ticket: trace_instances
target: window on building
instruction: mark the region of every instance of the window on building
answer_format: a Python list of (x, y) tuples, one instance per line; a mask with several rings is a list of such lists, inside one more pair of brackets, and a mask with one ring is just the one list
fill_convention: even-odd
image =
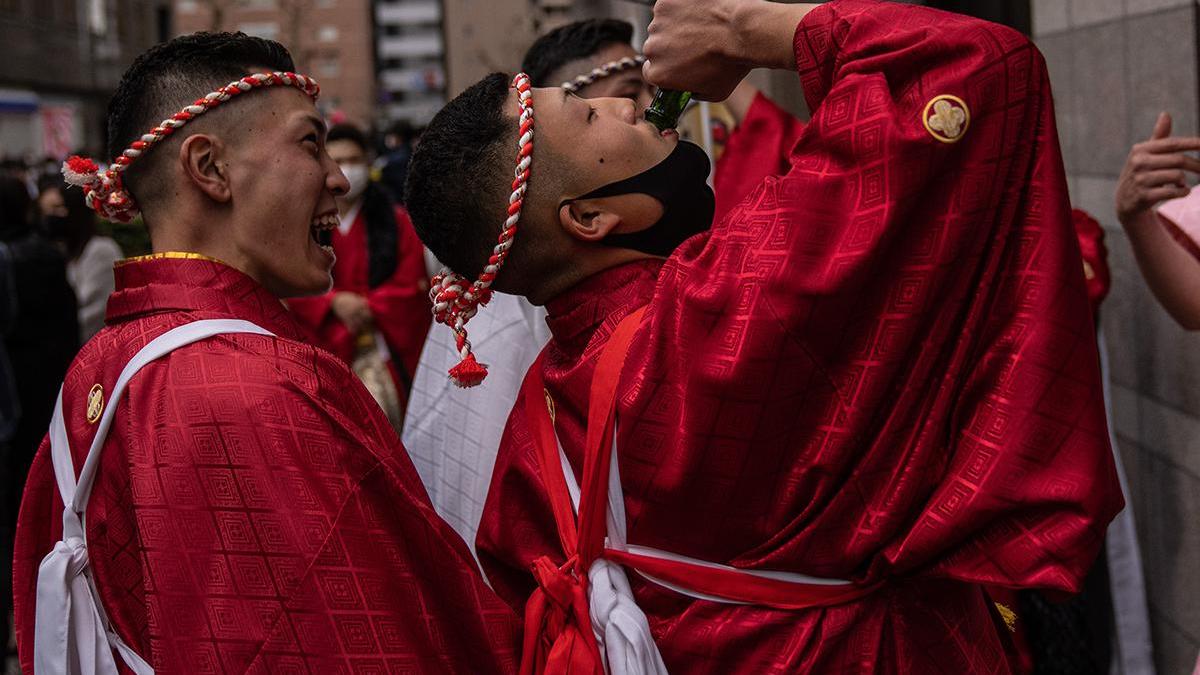
[(279, 25), (275, 22), (246, 22), (238, 25), (236, 29), (250, 35), (272, 40), (277, 39), (279, 32)]
[(340, 75), (340, 62), (337, 56), (327, 56), (318, 60), (317, 66), (318, 76), (324, 78), (332, 78)]
[(339, 34), (337, 27), (332, 25), (323, 25), (318, 28), (316, 35), (317, 40), (320, 42), (336, 42)]

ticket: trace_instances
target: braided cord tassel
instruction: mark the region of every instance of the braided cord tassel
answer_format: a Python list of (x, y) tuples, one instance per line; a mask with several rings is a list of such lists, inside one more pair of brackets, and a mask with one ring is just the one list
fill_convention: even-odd
[(517, 93), (519, 112), (518, 156), (505, 223), (490, 257), (479, 277), (472, 283), (462, 276), (449, 270), (443, 270), (431, 280), (430, 296), (435, 321), (449, 326), (454, 332), (460, 362), (449, 370), (449, 376), (456, 385), (464, 388), (479, 385), (487, 376), (487, 365), (477, 362), (467, 336), (466, 323), (491, 299), (491, 286), (503, 265), (513, 244), (529, 179), (534, 137), (533, 102), (530, 80), (526, 74), (518, 73), (511, 84)]
[(103, 173), (93, 160), (76, 156), (69, 157), (64, 163), (62, 170), (65, 180), (70, 184), (84, 188), (86, 204), (107, 220), (127, 223), (138, 215), (139, 209), (132, 196), (123, 186), (122, 175), (129, 165), (152, 147), (170, 136), (179, 128), (208, 111), (245, 92), (260, 88), (275, 86), (291, 86), (299, 89), (315, 101), (319, 95), (319, 86), (315, 80), (301, 74), (277, 71), (269, 73), (255, 73), (228, 84), (185, 107), (136, 140), (117, 157)]
[(570, 81), (561, 83), (560, 87), (572, 93), (597, 81), (609, 76), (644, 64), (646, 60), (644, 56), (638, 55), (634, 57), (626, 57), (600, 65), (588, 73), (577, 77)]

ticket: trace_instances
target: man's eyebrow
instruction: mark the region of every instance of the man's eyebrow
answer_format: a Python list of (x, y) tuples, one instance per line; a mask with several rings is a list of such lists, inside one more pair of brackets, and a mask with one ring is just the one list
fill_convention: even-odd
[(327, 128), (323, 119), (314, 114), (309, 113), (304, 115), (304, 120), (308, 122), (314, 129), (319, 137), (323, 139), (327, 132)]

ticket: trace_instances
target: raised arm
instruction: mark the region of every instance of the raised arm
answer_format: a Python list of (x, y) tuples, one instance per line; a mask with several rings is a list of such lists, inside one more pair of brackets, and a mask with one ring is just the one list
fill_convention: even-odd
[[(925, 7), (859, 0), (838, 0), (815, 7), (729, 0), (706, 3), (658, 0), (646, 75), (658, 85), (721, 98), (751, 65), (796, 69), (813, 116), (800, 134), (787, 175), (767, 179), (704, 236), (685, 242), (665, 264), (648, 315), (647, 341), (632, 348), (625, 373), (642, 371), (659, 400), (729, 401), (760, 414), (750, 426), (739, 415), (714, 416), (703, 406), (683, 406), (664, 424), (683, 432), (653, 447), (655, 455), (695, 467), (688, 484), (732, 503), (760, 503), (761, 493), (703, 470), (709, 457), (730, 456), (729, 448), (706, 439), (749, 439), (756, 451), (739, 454), (738, 475), (776, 477), (780, 484), (805, 486), (762, 505), (761, 525), (732, 531), (722, 540), (723, 554), (754, 551), (745, 563), (834, 570), (875, 557), (874, 575), (918, 571), (989, 583), (1076, 588), (1119, 501), (1104, 424), (1094, 329), (1072, 224), (1045, 61), (1027, 38), (1006, 27)], [(907, 507), (864, 511), (858, 496), (876, 494), (870, 479), (853, 477), (848, 489), (827, 476), (887, 476), (895, 468), (937, 479), (905, 491)], [(696, 517), (681, 507), (658, 502), (640, 520), (650, 532)], [(805, 522), (801, 545), (773, 549), (778, 532), (765, 523)], [(629, 414), (651, 419), (656, 409), (630, 404)], [(657, 461), (626, 446), (627, 461)], [(873, 519), (886, 510), (895, 528)]]
[(1171, 235), (1155, 212), (1155, 207), (1166, 200), (1184, 198), (1190, 192), (1185, 183), (1186, 173), (1200, 173), (1200, 161), (1184, 153), (1200, 149), (1200, 137), (1171, 137), (1171, 116), (1162, 112), (1150, 138), (1133, 146), (1121, 175), (1116, 194), (1117, 215), (1130, 241), (1143, 276), (1157, 299), (1178, 323), (1187, 330), (1200, 330), (1200, 261), (1187, 252)]
[(813, 3), (784, 4), (757, 0), (714, 0), (707, 2), (695, 2), (691, 0), (657, 0), (643, 51), (647, 59), (642, 71), (647, 80), (663, 88), (690, 91), (698, 98), (717, 101), (727, 99), (750, 70), (758, 67), (793, 70), (796, 62), (793, 47), (795, 28), (808, 12), (820, 5)]

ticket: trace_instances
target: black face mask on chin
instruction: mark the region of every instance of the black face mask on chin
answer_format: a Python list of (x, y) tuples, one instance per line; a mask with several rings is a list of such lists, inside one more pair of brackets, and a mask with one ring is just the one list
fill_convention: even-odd
[(599, 242), (609, 246), (631, 249), (657, 256), (668, 256), (687, 239), (711, 228), (715, 205), (714, 193), (707, 183), (711, 165), (706, 153), (696, 144), (681, 140), (672, 152), (658, 164), (636, 175), (601, 187), (577, 198), (561, 202), (560, 207), (572, 201), (628, 194), (645, 194), (659, 201), (663, 207), (663, 216), (648, 228), (636, 232), (610, 234)]

